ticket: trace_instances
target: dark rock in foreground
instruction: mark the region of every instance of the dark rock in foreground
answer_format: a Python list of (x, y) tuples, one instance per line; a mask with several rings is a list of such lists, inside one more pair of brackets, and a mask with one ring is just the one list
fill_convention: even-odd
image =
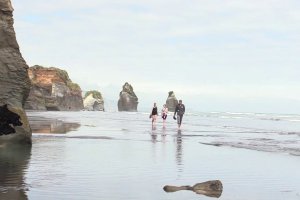
[(84, 109), (90, 111), (104, 111), (104, 101), (102, 96), (100, 92), (98, 91), (92, 90), (94, 91), (90, 91), (86, 92), (85, 96), (83, 102), (84, 100)]
[(118, 110), (121, 111), (137, 111), (138, 99), (136, 95), (133, 90), (132, 86), (128, 83), (126, 82), (123, 86), (123, 88), (119, 95), (118, 106)]
[(173, 186), (167, 185), (163, 188), (165, 192), (174, 192), (182, 190), (189, 190), (194, 192), (198, 194), (201, 194), (206, 196), (219, 198), (221, 195), (223, 191), (223, 186), (221, 181), (219, 180), (211, 180), (213, 181), (208, 181), (200, 183), (198, 183), (193, 186)]
[(177, 104), (178, 104), (178, 101), (173, 91), (170, 91), (167, 99), (166, 102), (167, 107), (169, 111), (174, 112)]
[(28, 95), (30, 87), (30, 82), (27, 71), (28, 67), (19, 50), (19, 46), (17, 42), (13, 25), (13, 9), (10, 0), (0, 0), (0, 108), (1, 127), (0, 132), (0, 147), (9, 143), (31, 143), (31, 132), (26, 114), (23, 108), (23, 106)]
[(53, 67), (48, 68), (36, 65), (29, 68), (29, 76), (31, 80), (32, 85), (29, 96), (27, 100), (25, 105), (25, 109), (32, 110), (67, 111), (78, 111), (83, 109), (82, 91), (79, 85), (72, 82), (68, 75), (66, 71)]

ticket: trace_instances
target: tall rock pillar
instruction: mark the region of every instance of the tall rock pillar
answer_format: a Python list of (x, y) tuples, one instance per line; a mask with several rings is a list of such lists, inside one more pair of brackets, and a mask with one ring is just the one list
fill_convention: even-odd
[(27, 71), (28, 67), (20, 52), (18, 43), (17, 42), (13, 25), (13, 9), (10, 0), (0, 0), (0, 146), (1, 146), (10, 142), (15, 143), (31, 143), (31, 131), (26, 114), (23, 108), (26, 99), (27, 99), (30, 88), (30, 82)]
[(178, 103), (178, 101), (176, 97), (174, 92), (173, 91), (169, 91), (168, 97), (166, 101), (166, 104), (169, 111), (174, 112), (176, 107)]
[(133, 88), (130, 84), (126, 82), (123, 86), (122, 90), (119, 95), (118, 106), (118, 111), (128, 111), (133, 112), (137, 111), (138, 99), (138, 98), (135, 93), (134, 94)]

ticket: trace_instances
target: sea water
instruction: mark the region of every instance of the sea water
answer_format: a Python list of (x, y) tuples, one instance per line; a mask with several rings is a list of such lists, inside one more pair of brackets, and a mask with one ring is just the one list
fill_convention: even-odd
[(190, 191), (180, 191), (173, 193), (167, 193), (163, 191), (163, 185), (189, 185), (210, 180), (218, 180), (222, 181), (224, 189), (220, 199), (233, 200), (280, 200), (284, 199), (295, 200), (300, 200), (300, 175), (299, 171), (300, 163), (300, 116), (296, 115), (263, 114), (247, 113), (188, 113), (184, 115), (182, 128), (178, 130), (176, 122), (170, 114), (164, 125), (160, 116), (153, 127), (149, 118), (149, 113), (135, 112), (28, 112), (33, 135), (33, 145), (31, 149), (17, 148), (0, 150), (0, 199), (9, 199), (51, 200), (55, 199), (86, 200), (112, 200), (125, 199), (134, 200), (148, 200), (211, 199), (211, 197), (196, 194)]

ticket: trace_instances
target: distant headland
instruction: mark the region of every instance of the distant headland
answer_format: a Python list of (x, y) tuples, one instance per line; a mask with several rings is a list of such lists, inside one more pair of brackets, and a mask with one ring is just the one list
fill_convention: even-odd
[[(28, 73), (31, 83), (30, 93), (25, 103), (25, 109), (28, 110), (55, 111), (78, 111), (82, 110), (91, 111), (105, 111), (105, 107), (104, 98), (100, 90), (91, 90), (87, 91), (83, 94), (82, 90), (79, 84), (72, 82), (66, 70), (55, 67), (45, 67), (38, 65), (28, 68)], [(139, 99), (135, 93), (133, 87), (129, 82), (125, 82), (119, 94), (119, 98), (117, 103), (118, 111), (134, 112), (138, 112), (138, 101)], [(169, 91), (166, 100), (166, 104), (170, 111), (174, 111), (178, 101), (173, 91)]]

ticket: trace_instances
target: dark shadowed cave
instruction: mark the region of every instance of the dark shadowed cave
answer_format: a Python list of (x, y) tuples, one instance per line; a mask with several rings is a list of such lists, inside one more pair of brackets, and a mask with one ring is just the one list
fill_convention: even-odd
[(0, 106), (0, 136), (2, 135), (6, 135), (16, 133), (15, 128), (13, 127), (18, 126), (22, 126), (22, 122), (20, 120), (20, 116), (13, 112), (8, 109), (7, 104)]

